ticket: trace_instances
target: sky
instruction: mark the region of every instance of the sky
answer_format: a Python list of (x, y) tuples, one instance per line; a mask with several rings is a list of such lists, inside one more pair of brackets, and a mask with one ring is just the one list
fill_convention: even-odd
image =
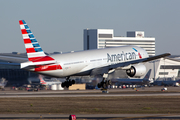
[(155, 37), (156, 41), (156, 55), (164, 53), (169, 52), (174, 55), (180, 55), (180, 13), (180, 0), (29, 0), (0, 0), (0, 53), (4, 53), (17, 52), (24, 53), (25, 49), (19, 25), (19, 20), (25, 20), (44, 51), (49, 53), (62, 51), (63, 52), (76, 51), (83, 50), (83, 30), (88, 28), (89, 29), (114, 29), (115, 36), (126, 36), (127, 31), (145, 31), (145, 37)]

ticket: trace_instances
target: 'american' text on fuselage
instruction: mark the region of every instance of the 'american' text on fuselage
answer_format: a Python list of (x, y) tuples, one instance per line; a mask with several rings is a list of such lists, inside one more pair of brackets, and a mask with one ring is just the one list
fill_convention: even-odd
[(113, 62), (124, 61), (129, 60), (136, 59), (136, 55), (135, 52), (124, 53), (124, 52), (123, 50), (121, 54), (111, 54), (111, 56), (108, 52), (107, 55), (107, 62)]

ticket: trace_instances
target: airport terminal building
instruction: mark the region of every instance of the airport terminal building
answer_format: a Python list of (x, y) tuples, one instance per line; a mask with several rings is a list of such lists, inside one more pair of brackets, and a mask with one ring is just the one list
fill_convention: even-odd
[(170, 78), (175, 79), (179, 79), (180, 77), (180, 56), (176, 56), (172, 55), (171, 56), (164, 58), (163, 58), (149, 62), (145, 63), (145, 65), (147, 69), (147, 70), (152, 69), (151, 78), (155, 79), (155, 80), (159, 79)]
[(84, 29), (84, 50), (94, 49), (98, 49), (112, 47), (128, 45), (133, 45), (138, 46), (145, 49), (150, 56), (156, 55), (155, 54), (155, 38), (153, 37), (145, 37), (145, 35), (144, 31), (133, 31), (127, 32), (127, 37), (115, 37), (114, 34), (114, 30), (112, 29)]
[(28, 56), (24, 53), (21, 53), (14, 52), (10, 53), (0, 53), (0, 79), (3, 78), (5, 78), (8, 82), (7, 81), (7, 86), (18, 86), (24, 84), (28, 84), (28, 82), (31, 78), (35, 79), (33, 78), (38, 78), (38, 74), (31, 72), (21, 69), (20, 70), (20, 65), (18, 63), (19, 63), (18, 61), (20, 60), (17, 60), (17, 63), (14, 63), (9, 64), (9, 62), (7, 62), (4, 58), (4, 56), (9, 57), (11, 59), (13, 59), (17, 57), (18, 58), (23, 58), (28, 60), (27, 57)]

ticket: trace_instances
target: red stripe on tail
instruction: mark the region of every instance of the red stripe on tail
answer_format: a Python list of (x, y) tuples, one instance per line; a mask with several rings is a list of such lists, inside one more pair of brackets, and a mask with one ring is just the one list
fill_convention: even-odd
[(36, 52), (34, 48), (26, 48), (26, 52), (28, 53), (32, 53)]
[(26, 44), (31, 43), (31, 41), (28, 37), (27, 39), (24, 39), (24, 44)]
[(21, 29), (22, 34), (28, 34), (26, 30), (27, 29)]
[(50, 61), (54, 60), (54, 59), (48, 56), (44, 56), (46, 57), (42, 57), (38, 59), (34, 59), (33, 62), (37, 62)]
[(29, 59), (29, 61), (31, 61), (36, 60), (41, 58), (43, 57), (32, 57), (27, 59)]
[(19, 22), (20, 25), (23, 25), (23, 23), (21, 19)]
[(50, 61), (55, 60), (53, 58), (48, 56), (43, 56), (45, 57), (34, 57), (28, 58), (30, 60), (28, 61), (37, 62)]

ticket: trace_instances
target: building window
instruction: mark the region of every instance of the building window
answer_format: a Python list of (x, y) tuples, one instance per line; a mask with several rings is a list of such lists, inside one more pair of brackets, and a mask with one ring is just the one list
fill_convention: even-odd
[(105, 42), (107, 40), (99, 40), (99, 42)]
[(168, 75), (168, 72), (159, 72), (159, 75)]
[(112, 38), (112, 34), (99, 34), (99, 38)]
[(160, 69), (174, 69), (172, 70), (176, 69), (180, 69), (180, 65), (162, 65), (161, 64)]

